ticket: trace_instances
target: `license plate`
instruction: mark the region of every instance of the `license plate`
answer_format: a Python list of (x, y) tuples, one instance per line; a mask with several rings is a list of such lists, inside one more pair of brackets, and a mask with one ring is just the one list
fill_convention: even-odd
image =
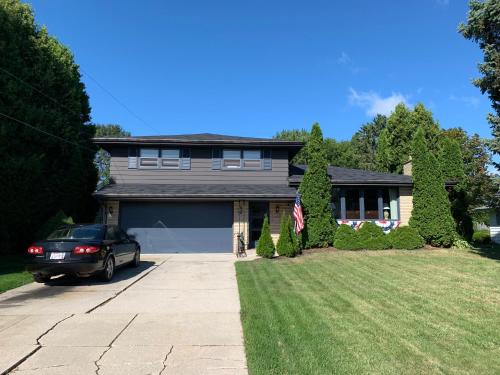
[(65, 258), (65, 253), (63, 252), (52, 252), (50, 255), (50, 259), (53, 260), (61, 260)]

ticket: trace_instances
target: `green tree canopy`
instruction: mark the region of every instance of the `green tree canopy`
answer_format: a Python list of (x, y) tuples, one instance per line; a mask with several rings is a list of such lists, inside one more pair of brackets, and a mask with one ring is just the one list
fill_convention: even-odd
[(0, 0), (0, 112), (4, 114), (0, 118), (0, 152), (2, 159), (0, 174), (2, 181), (0, 207), (0, 245), (3, 250), (21, 248), (32, 240), (37, 229), (52, 216), (61, 211), (79, 221), (90, 221), (94, 219), (96, 204), (91, 194), (96, 186), (97, 174), (93, 161), (96, 150), (92, 143), (94, 128), (89, 126), (90, 106), (80, 74), (71, 52), (48, 34), (47, 30), (36, 25), (31, 7), (16, 0)]
[(361, 128), (355, 133), (351, 139), (351, 147), (353, 155), (353, 163), (357, 169), (358, 168), (375, 171), (377, 168), (377, 151), (379, 140), (381, 133), (385, 128), (387, 123), (387, 117), (379, 114), (372, 121), (361, 126)]
[[(496, 154), (500, 154), (500, 2), (497, 0), (488, 0), (482, 1), (472, 0), (469, 4), (469, 10), (467, 19), (467, 23), (462, 23), (459, 27), (459, 32), (466, 38), (478, 43), (483, 52), (483, 62), (479, 64), (479, 71), (482, 76), (473, 81), (474, 85), (478, 87), (484, 95), (486, 92), (492, 103), (492, 108), (496, 112), (488, 115), (488, 121), (490, 122), (493, 136), (491, 147), (492, 151)], [(495, 163), (497, 169), (500, 169), (500, 165)]]
[(394, 112), (388, 117), (385, 129), (381, 132), (377, 150), (377, 170), (395, 173), (402, 173), (403, 164), (410, 158), (413, 137), (417, 129), (422, 129), (424, 136), (428, 143), (431, 150), (437, 151), (437, 141), (440, 131), (439, 124), (433, 119), (433, 115), (420, 103), (415, 106), (413, 110), (400, 103), (395, 108)]
[(305, 227), (303, 239), (305, 247), (325, 247), (333, 242), (336, 226), (333, 218), (331, 206), (331, 192), (332, 186), (327, 170), (328, 163), (321, 128), (316, 122), (312, 127), (311, 134), (306, 145), (307, 159), (308, 166), (301, 184), (299, 190), (302, 196), (302, 202), (304, 210)]
[[(97, 152), (95, 158), (95, 164), (97, 168), (98, 174), (98, 188), (105, 186), (110, 183), (110, 154), (106, 151), (101, 148)], [(95, 137), (127, 137), (132, 136), (130, 132), (124, 130), (120, 125), (114, 124), (95, 124)]]

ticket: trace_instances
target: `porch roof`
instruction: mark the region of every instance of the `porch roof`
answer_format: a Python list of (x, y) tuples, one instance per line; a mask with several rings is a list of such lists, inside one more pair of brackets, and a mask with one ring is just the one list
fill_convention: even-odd
[[(357, 169), (345, 168), (333, 166), (328, 166), (328, 173), (335, 187), (336, 186), (348, 185), (379, 186), (412, 186), (413, 182), (411, 176), (406, 175), (378, 172)], [(294, 165), (290, 167), (290, 172), (289, 181), (291, 185), (299, 185), (308, 166), (304, 165)]]
[(218, 200), (249, 199), (256, 200), (263, 199), (286, 200), (293, 200), (296, 194), (296, 188), (285, 185), (264, 185), (228, 184), (110, 184), (95, 192), (94, 196), (99, 199), (120, 199), (124, 200), (131, 199), (189, 199)]

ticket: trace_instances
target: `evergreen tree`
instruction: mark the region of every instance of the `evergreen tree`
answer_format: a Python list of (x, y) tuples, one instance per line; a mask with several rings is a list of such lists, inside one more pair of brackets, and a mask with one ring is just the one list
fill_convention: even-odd
[(92, 196), (97, 180), (97, 172), (93, 162), (96, 149), (92, 142), (94, 129), (90, 124), (90, 106), (80, 74), (71, 51), (49, 35), (46, 29), (36, 24), (31, 7), (17, 0), (0, 0), (0, 112), (8, 116), (0, 116), (0, 154), (2, 158), (0, 165), (0, 175), (2, 182), (0, 190), (0, 251), (23, 249), (34, 238), (36, 230), (61, 210), (76, 221), (90, 221), (94, 219), (97, 206)]
[(387, 123), (387, 117), (379, 114), (370, 122), (364, 125), (355, 133), (351, 139), (351, 147), (353, 151), (353, 162), (357, 168), (375, 171), (377, 170), (376, 160), (376, 156), (380, 135)]
[(308, 160), (308, 166), (301, 184), (299, 190), (302, 196), (302, 202), (304, 211), (305, 229), (303, 236), (304, 244), (305, 248), (318, 247), (326, 247), (333, 242), (336, 227), (333, 218), (331, 206), (331, 192), (332, 186), (330, 178), (327, 172), (327, 168), (328, 164), (323, 139), (322, 132), (319, 125), (315, 123), (312, 128), (310, 137), (306, 145)]
[(295, 242), (293, 237), (292, 229), (293, 231), (292, 221), (290, 215), (283, 215), (281, 219), (280, 230), (280, 235), (277, 243), (276, 248), (277, 253), (281, 256), (292, 257), (296, 255)]
[(434, 246), (443, 246), (448, 247), (452, 245), (455, 236), (454, 223), (450, 208), (450, 203), (442, 175), (436, 165), (438, 165), (437, 160), (428, 148), (423, 129), (419, 128), (416, 133), (413, 141), (412, 154), (413, 169), (412, 170), (414, 187), (413, 188), (413, 208), (412, 215), (410, 219), (410, 225), (418, 230), (426, 242)]
[[(466, 38), (479, 43), (479, 47), (483, 50), (484, 56), (483, 62), (479, 64), (479, 71), (483, 76), (473, 81), (474, 85), (478, 87), (483, 94), (487, 93), (492, 103), (492, 107), (495, 113), (489, 114), (487, 118), (491, 125), (493, 139), (490, 145), (493, 152), (498, 155), (500, 154), (500, 2), (497, 0), (488, 0), (482, 1), (472, 0), (469, 4), (470, 7), (467, 19), (467, 23), (459, 25), (459, 32)], [(500, 170), (500, 164), (494, 163), (497, 169)]]
[(456, 184), (449, 189), (449, 198), (451, 202), (451, 210), (456, 226), (456, 231), (467, 240), (471, 240), (473, 231), (473, 222), (469, 210), (469, 196), (466, 190), (465, 169), (460, 146), (456, 140), (444, 136), (441, 142), (441, 149), (439, 155), (439, 161), (441, 168), (442, 175), (445, 181), (453, 182)]
[(256, 251), (257, 255), (261, 256), (265, 258), (271, 258), (274, 256), (275, 248), (272, 238), (270, 230), (269, 221), (267, 215), (265, 215), (260, 237), (257, 246)]

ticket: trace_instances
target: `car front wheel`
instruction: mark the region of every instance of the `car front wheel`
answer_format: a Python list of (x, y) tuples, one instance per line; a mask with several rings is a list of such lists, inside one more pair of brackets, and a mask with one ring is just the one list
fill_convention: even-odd
[(110, 256), (110, 257), (107, 258), (101, 278), (105, 281), (108, 282), (112, 280), (114, 273), (115, 264), (114, 262), (114, 258)]
[(35, 282), (40, 283), (45, 283), (51, 280), (51, 276), (46, 276), (39, 274), (33, 274), (33, 278)]
[(131, 266), (136, 268), (140, 266), (140, 249), (136, 249), (134, 257), (131, 263)]

